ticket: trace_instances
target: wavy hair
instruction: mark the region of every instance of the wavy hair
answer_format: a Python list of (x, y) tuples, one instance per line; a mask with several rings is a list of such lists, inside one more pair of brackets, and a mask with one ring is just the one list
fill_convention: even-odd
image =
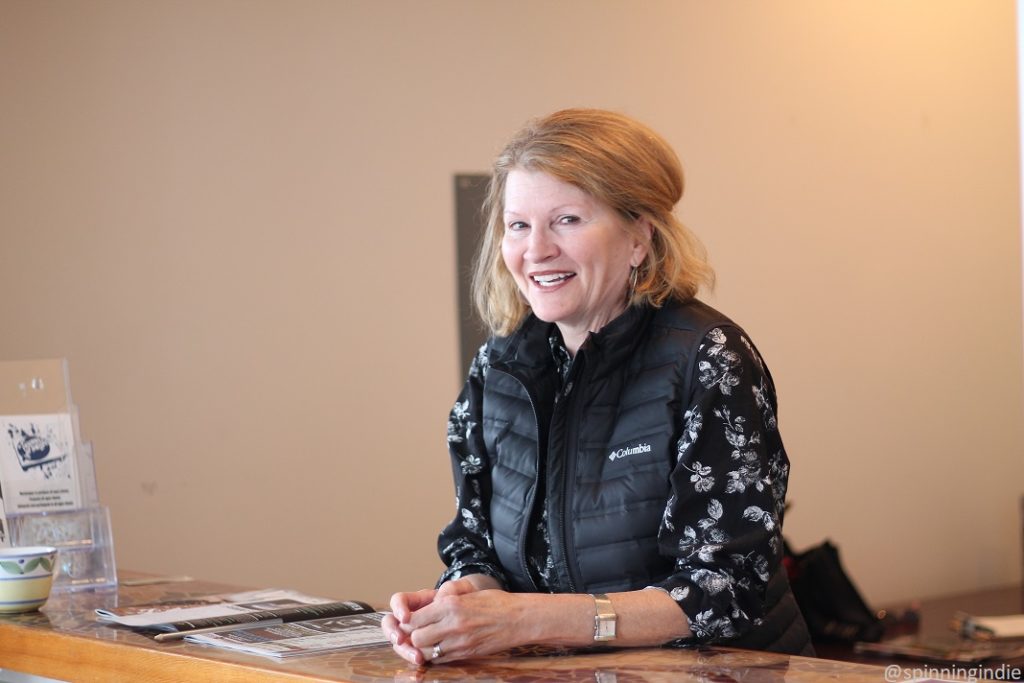
[(679, 159), (663, 138), (646, 126), (619, 113), (593, 109), (565, 109), (530, 122), (512, 138), (494, 161), (488, 192), (482, 209), (486, 224), (473, 274), (474, 301), (482, 320), (494, 335), (507, 335), (518, 327), (531, 310), (503, 261), (501, 248), (504, 231), (504, 199), (507, 174), (514, 169), (543, 172), (577, 187), (614, 209), (630, 227), (644, 217), (653, 228), (648, 255), (639, 267), (629, 304), (659, 307), (669, 298), (685, 300), (694, 297), (702, 286), (713, 287), (715, 277), (699, 239), (675, 217), (673, 211), (683, 192), (683, 173)]

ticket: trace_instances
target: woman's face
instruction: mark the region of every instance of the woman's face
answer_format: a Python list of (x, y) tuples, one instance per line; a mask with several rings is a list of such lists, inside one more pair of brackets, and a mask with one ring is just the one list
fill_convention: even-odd
[(504, 262), (537, 318), (557, 323), (570, 350), (575, 351), (591, 331), (597, 331), (625, 309), (630, 266), (640, 265), (646, 255), (651, 228), (629, 230), (617, 212), (580, 189), (542, 172), (514, 169), (507, 175), (504, 199), (504, 232), (502, 251)]

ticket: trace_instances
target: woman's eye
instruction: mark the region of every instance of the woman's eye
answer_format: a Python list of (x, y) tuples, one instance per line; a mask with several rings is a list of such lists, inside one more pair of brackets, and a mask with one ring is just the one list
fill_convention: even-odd
[(565, 215), (558, 218), (560, 219), (557, 221), (561, 224), (568, 225), (575, 224), (580, 222), (580, 217), (573, 215)]
[(525, 222), (519, 221), (515, 221), (508, 224), (507, 229), (510, 231), (516, 231), (525, 229), (529, 226)]

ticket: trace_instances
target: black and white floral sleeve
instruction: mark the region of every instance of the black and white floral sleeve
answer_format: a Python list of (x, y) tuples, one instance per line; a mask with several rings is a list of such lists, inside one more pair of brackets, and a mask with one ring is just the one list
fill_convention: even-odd
[(471, 574), (484, 574), (494, 577), (504, 586), (507, 582), (494, 551), (488, 512), (491, 493), (490, 464), (483, 438), (481, 425), (483, 381), (487, 370), (486, 345), (481, 347), (470, 366), (466, 383), (449, 416), (447, 440), (454, 476), (456, 499), (456, 515), (440, 534), (438, 542), (439, 555), (447, 567), (437, 584)]
[(724, 325), (708, 333), (697, 350), (694, 398), (683, 414), (683, 433), (677, 444), (677, 463), (670, 477), (671, 491), (659, 533), (661, 551), (677, 557), (675, 572), (656, 586), (670, 593), (686, 614), (696, 641), (713, 642), (738, 637), (758, 624), (764, 612), (764, 598), (770, 575), (777, 570), (782, 556), (781, 521), (790, 465), (778, 431), (774, 386), (759, 354), (740, 329)]

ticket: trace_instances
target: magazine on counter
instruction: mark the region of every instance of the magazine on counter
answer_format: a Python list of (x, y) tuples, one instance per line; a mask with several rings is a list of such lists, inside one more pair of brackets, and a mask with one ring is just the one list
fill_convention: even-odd
[(356, 647), (379, 646), (389, 644), (381, 629), (381, 620), (385, 614), (378, 612), (372, 612), (334, 617), (291, 622), (270, 626), (249, 628), (241, 627), (235, 630), (184, 636), (187, 642), (198, 643), (250, 654), (272, 657), (280, 659), (306, 655), (326, 653)]
[(338, 601), (305, 595), (294, 591), (272, 589), (229, 594), (199, 596), (194, 598), (96, 610), (98, 620), (134, 628), (170, 632), (222, 627), (274, 620), (289, 622), (366, 613), (372, 613), (373, 609), (365, 603), (354, 601)]

